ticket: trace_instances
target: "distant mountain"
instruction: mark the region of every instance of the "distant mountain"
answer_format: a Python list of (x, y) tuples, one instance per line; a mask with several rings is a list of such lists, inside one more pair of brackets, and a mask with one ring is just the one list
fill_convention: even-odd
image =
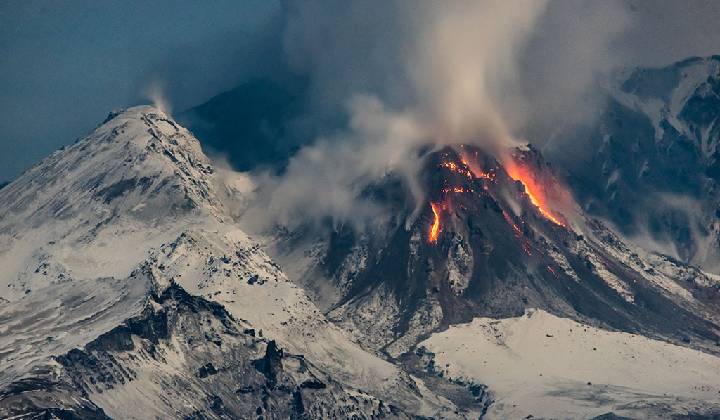
[(257, 79), (245, 83), (232, 90), (213, 97), (205, 103), (180, 113), (177, 117), (179, 122), (190, 129), (200, 140), (204, 146), (213, 152), (222, 154), (236, 170), (245, 171), (261, 166), (282, 167), (297, 145), (289, 129), (293, 119), (299, 115), (301, 96), (301, 92), (294, 92), (271, 81)]
[(565, 140), (570, 145), (552, 157), (569, 172), (569, 181), (575, 195), (588, 212), (608, 219), (623, 232), (644, 245), (660, 249), (686, 262), (696, 264), (716, 272), (720, 270), (720, 133), (720, 56), (693, 58), (662, 68), (636, 69), (627, 73), (614, 91), (606, 108), (595, 124)]

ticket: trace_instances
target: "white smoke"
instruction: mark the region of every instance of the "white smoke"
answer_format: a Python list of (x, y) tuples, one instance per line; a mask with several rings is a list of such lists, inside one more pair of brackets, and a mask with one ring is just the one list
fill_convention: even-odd
[(147, 86), (144, 91), (144, 96), (149, 100), (150, 100), (153, 106), (164, 112), (166, 115), (171, 116), (172, 114), (172, 108), (170, 102), (165, 94), (165, 91), (163, 83), (159, 81), (154, 81)]

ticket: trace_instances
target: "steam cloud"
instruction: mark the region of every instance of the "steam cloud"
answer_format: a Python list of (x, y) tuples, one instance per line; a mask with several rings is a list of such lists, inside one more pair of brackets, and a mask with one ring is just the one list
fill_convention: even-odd
[(165, 94), (162, 83), (155, 81), (146, 88), (144, 93), (147, 98), (151, 101), (154, 106), (162, 111), (169, 116), (172, 115), (172, 109), (169, 101)]
[[(296, 154), (281, 177), (263, 174), (256, 178), (261, 194), (261, 213), (284, 225), (332, 220), (338, 223), (350, 222), (360, 227), (382, 214), (383, 210), (360, 194), (367, 186), (391, 173), (401, 175), (418, 203), (422, 203), (423, 191), (414, 181), (422, 162), (418, 151), (426, 145), (475, 144), (493, 153), (516, 142), (515, 138), (531, 133), (540, 121), (555, 121), (545, 110), (563, 114), (561, 118), (567, 123), (586, 118), (586, 110), (576, 106), (600, 71), (611, 70), (615, 61), (608, 58), (612, 40), (625, 27), (624, 11), (618, 3), (608, 2), (596, 7), (589, 2), (563, 2), (563, 8), (543, 0), (433, 2), (429, 1), (341, 2), (314, 0), (285, 3), (284, 49), (288, 62), (296, 72), (307, 75), (311, 81), (312, 114), (323, 116), (336, 114), (338, 109), (345, 110), (348, 121), (347, 130), (319, 139)], [(566, 24), (557, 21), (565, 14), (582, 10), (589, 4), (594, 13), (581, 14)], [(614, 19), (608, 26), (599, 16)], [(578, 42), (568, 46), (567, 39), (574, 37)], [(529, 86), (528, 80), (543, 84)]]

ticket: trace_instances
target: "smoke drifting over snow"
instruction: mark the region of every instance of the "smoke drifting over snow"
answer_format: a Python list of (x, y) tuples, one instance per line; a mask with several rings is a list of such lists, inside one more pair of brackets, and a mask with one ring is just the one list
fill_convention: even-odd
[(148, 86), (145, 90), (145, 96), (151, 101), (154, 106), (162, 111), (169, 116), (172, 115), (172, 109), (169, 101), (165, 94), (162, 83), (158, 81), (155, 81)]
[(389, 173), (400, 174), (419, 205), (423, 192), (414, 182), (422, 157), (418, 150), (428, 145), (475, 144), (492, 153), (518, 142), (514, 139), (532, 131), (537, 119), (570, 122), (584, 118), (587, 110), (575, 106), (597, 75), (612, 68), (615, 62), (606, 56), (612, 39), (624, 28), (623, 9), (617, 3), (564, 2), (556, 5), (540, 0), (497, 1), (413, 2), (402, 1), (349, 3), (318, 0), (285, 3), (284, 51), (292, 69), (310, 78), (310, 110), (314, 115), (336, 117), (339, 109), (346, 111), (347, 130), (319, 139), (299, 152), (292, 160), (281, 178), (265, 174), (256, 180), (267, 197), (262, 206), (282, 224), (292, 224), (294, 220), (350, 222), (361, 225), (383, 211), (360, 196), (366, 187)]

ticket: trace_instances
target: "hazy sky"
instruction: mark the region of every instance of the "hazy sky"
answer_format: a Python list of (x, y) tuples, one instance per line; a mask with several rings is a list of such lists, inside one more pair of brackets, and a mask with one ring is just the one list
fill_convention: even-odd
[[(113, 109), (147, 101), (145, 92), (155, 84), (163, 86), (175, 108), (185, 108), (238, 84), (247, 76), (272, 69), (280, 52), (273, 40), (279, 29), (280, 3), (272, 0), (216, 0), (212, 1), (168, 0), (102, 0), (2, 0), (0, 4), (0, 139), (0, 181), (10, 179), (56, 149), (87, 133)], [(630, 22), (618, 47), (623, 49), (628, 64), (660, 65), (689, 56), (720, 53), (720, 1), (628, 0), (624, 3)], [(554, 8), (566, 5), (581, 4), (570, 0), (554, 2)], [(378, 2), (378, 14), (383, 13), (382, 2)]]
[(154, 81), (162, 81), (178, 93), (172, 96), (179, 106), (187, 106), (228, 88), (243, 75), (243, 66), (253, 67), (241, 53), (278, 5), (273, 0), (216, 0), (210, 1), (146, 0), (2, 0), (0, 8), (0, 181), (10, 179), (54, 150), (86, 134), (113, 109), (144, 102), (144, 92)]

